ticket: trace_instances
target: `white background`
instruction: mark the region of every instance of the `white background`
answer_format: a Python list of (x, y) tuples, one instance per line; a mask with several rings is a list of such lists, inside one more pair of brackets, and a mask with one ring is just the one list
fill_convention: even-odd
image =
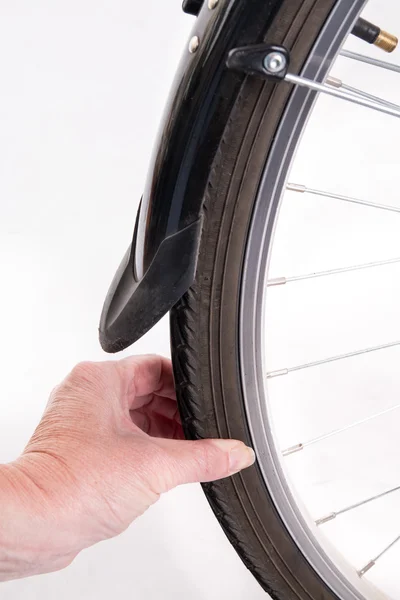
[[(180, 1), (74, 0), (3, 0), (0, 5), (0, 210), (1, 343), (0, 462), (16, 459), (40, 418), (52, 387), (81, 359), (104, 359), (97, 340), (97, 327), (103, 300), (114, 272), (130, 240), (153, 141), (177, 61), (188, 38), (193, 19), (180, 11)], [(185, 486), (167, 495), (123, 535), (84, 552), (63, 572), (0, 585), (1, 600), (62, 600), (174, 598), (252, 600), (266, 598), (225, 539), (198, 486)], [(275, 325), (271, 330), (269, 362), (270, 370), (370, 344), (400, 339), (400, 328), (394, 326), (400, 293), (393, 277), (382, 272), (376, 280), (354, 279), (343, 295), (332, 279), (311, 290), (301, 283), (284, 301), (281, 289), (269, 301)], [(373, 144), (363, 108), (338, 106), (336, 99), (320, 103), (293, 174), (296, 182), (392, 204), (400, 201), (395, 197), (398, 124), (382, 139), (382, 128), (389, 118), (378, 115), (372, 119)], [(276, 276), (400, 256), (397, 215), (390, 213), (359, 213), (356, 209), (308, 199), (296, 205), (289, 197), (285, 200), (272, 268)], [(355, 365), (343, 379), (332, 370), (328, 385), (302, 376), (279, 386), (278, 380), (271, 385), (271, 399), (275, 402), (277, 430), (283, 447), (344, 423), (367, 410), (374, 411), (377, 397), (388, 407), (395, 402), (397, 352), (390, 370), (383, 360), (378, 380), (367, 363), (354, 384)], [(347, 500), (351, 470), (333, 485), (343, 472), (343, 462), (331, 460), (329, 474), (324, 473), (326, 458), (338, 449), (329, 449), (311, 463), (297, 464), (292, 475), (317, 517), (328, 497)], [(342, 59), (334, 73), (357, 85), (400, 102), (396, 77), (370, 79), (374, 71)], [(169, 353), (168, 323), (165, 319), (134, 347), (133, 352)], [(400, 14), (395, 0), (373, 4), (366, 16), (380, 18), (388, 28)], [(366, 494), (372, 489), (366, 478), (367, 472), (362, 470), (357, 483)], [(350, 559), (363, 562), (358, 543), (349, 549)], [(377, 51), (352, 42), (352, 47), (382, 57)], [(394, 477), (389, 470), (380, 483), (386, 486)], [(351, 311), (343, 298), (353, 299)], [(342, 408), (353, 406), (351, 416)], [(298, 414), (288, 423), (287, 414)], [(363, 463), (362, 450), (356, 466)]]

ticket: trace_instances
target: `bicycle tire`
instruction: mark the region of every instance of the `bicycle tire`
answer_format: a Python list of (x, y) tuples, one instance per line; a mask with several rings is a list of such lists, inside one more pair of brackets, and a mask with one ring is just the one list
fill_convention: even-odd
[[(246, 420), (239, 368), (238, 318), (242, 267), (254, 203), (269, 151), (291, 91), (289, 86), (265, 82), (249, 77), (244, 82), (238, 94), (214, 160), (204, 195), (202, 233), (195, 280), (190, 289), (172, 310), (170, 314), (172, 353), (177, 393), (185, 434), (192, 439), (225, 437), (238, 438), (251, 446), (251, 440)], [(233, 477), (203, 485), (204, 491), (214, 512), (230, 541), (244, 562), (262, 586), (273, 598), (289, 600), (307, 599), (332, 600), (338, 597), (319, 576), (303, 555), (283, 523), (258, 467), (256, 465)], [(290, 72), (299, 73), (329, 14), (337, 0), (284, 0), (264, 36), (266, 42), (285, 45), (291, 56)]]

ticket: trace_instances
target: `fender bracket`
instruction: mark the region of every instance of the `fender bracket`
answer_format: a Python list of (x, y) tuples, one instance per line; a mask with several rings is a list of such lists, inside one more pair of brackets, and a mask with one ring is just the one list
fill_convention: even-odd
[(228, 68), (237, 71), (256, 76), (261, 76), (270, 80), (278, 82), (284, 80), (288, 70), (290, 62), (290, 55), (288, 50), (282, 46), (271, 44), (259, 44), (235, 48), (229, 52), (226, 64)]

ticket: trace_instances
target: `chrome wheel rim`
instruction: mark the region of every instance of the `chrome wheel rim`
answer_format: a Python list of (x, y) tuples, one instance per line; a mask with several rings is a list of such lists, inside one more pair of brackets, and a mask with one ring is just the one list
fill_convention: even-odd
[[(266, 166), (255, 207), (249, 235), (243, 272), (239, 329), (240, 365), (246, 411), (252, 439), (264, 480), (285, 525), (305, 557), (322, 579), (339, 598), (346, 600), (385, 597), (382, 593), (362, 577), (320, 536), (315, 523), (308, 515), (292, 487), (284, 468), (282, 457), (271, 423), (272, 419), (268, 398), (263, 340), (264, 322), (268, 318), (265, 312), (265, 297), (268, 286), (268, 265), (273, 237), (282, 198), (291, 164), (316, 98), (314, 91), (300, 87), (295, 87), (285, 112)], [(344, 0), (338, 2), (316, 43), (302, 72), (302, 76), (317, 82), (323, 82), (354, 22), (366, 3), (364, 0), (355, 1), (349, 10), (349, 3)]]

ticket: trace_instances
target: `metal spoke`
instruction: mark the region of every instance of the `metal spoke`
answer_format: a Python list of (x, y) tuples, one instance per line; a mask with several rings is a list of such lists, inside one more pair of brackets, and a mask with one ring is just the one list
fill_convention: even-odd
[(376, 500), (380, 499), (393, 493), (400, 490), (400, 486), (396, 486), (379, 494), (375, 495), (339, 510), (332, 512), (321, 518), (316, 520), (316, 525), (318, 526), (326, 523), (330, 521), (335, 519), (336, 517), (351, 511), (355, 509), (370, 503)]
[(394, 540), (381, 552), (373, 559), (366, 564), (362, 569), (358, 571), (359, 576), (361, 577), (372, 568), (381, 557), (385, 554), (400, 540), (400, 536), (399, 536)]
[(339, 88), (349, 92), (357, 96), (363, 97), (382, 105), (391, 107), (400, 110), (400, 106), (385, 100), (381, 98), (349, 85), (344, 83), (339, 78), (328, 76), (325, 83), (335, 88)]
[(291, 367), (273, 371), (267, 373), (267, 378), (273, 378), (279, 376), (286, 375), (290, 373), (308, 368), (314, 367), (333, 362), (349, 358), (356, 356), (389, 348), (394, 347), (400, 345), (400, 341), (395, 341), (389, 343), (371, 347), (335, 356)]
[(287, 186), (287, 190), (301, 193), (305, 193), (335, 199), (346, 202), (380, 209), (389, 211), (394, 212), (400, 213), (400, 208), (393, 206), (376, 203), (359, 199), (354, 197), (337, 194), (330, 192), (315, 189), (299, 184), (288, 183)]
[(390, 408), (379, 412), (372, 415), (361, 420), (352, 423), (348, 425), (312, 439), (306, 442), (297, 444), (292, 446), (288, 448), (283, 451), (283, 456), (287, 456), (295, 453), (302, 450), (307, 447), (324, 440), (339, 434), (343, 432), (356, 427), (400, 408), (400, 403)]
[(351, 93), (335, 89), (327, 85), (322, 84), (295, 74), (287, 73), (285, 77), (285, 81), (301, 87), (305, 87), (309, 89), (342, 99), (374, 110), (380, 112), (399, 118), (400, 116), (400, 110), (384, 105), (378, 104), (368, 99), (355, 96)]
[(354, 52), (346, 50), (343, 50), (339, 53), (344, 57), (349, 58), (355, 60), (381, 68), (395, 72), (400, 73), (400, 65), (395, 64), (370, 57)]
[(296, 276), (286, 277), (279, 277), (268, 280), (267, 285), (269, 287), (284, 285), (288, 283), (327, 276), (365, 269), (392, 264), (400, 262), (400, 257), (396, 258), (362, 264), (339, 268), (323, 271), (310, 273)]

